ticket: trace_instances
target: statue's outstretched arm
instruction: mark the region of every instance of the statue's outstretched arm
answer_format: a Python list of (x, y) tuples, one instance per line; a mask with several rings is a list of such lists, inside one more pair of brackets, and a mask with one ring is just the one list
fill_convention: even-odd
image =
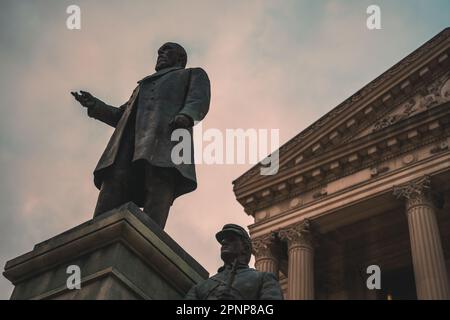
[(118, 108), (108, 105), (99, 99), (95, 97), (88, 92), (84, 91), (80, 91), (80, 93), (74, 92), (70, 92), (75, 98), (82, 106), (87, 108), (88, 116), (94, 118), (107, 124), (115, 128), (120, 119), (126, 106), (126, 103)]

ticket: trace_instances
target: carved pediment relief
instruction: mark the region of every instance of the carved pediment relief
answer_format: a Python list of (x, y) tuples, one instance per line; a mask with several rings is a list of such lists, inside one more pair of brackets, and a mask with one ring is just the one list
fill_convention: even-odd
[(382, 118), (375, 123), (368, 131), (374, 132), (379, 131), (397, 122), (407, 118), (416, 113), (417, 113), (420, 106), (420, 103), (416, 97), (411, 99), (402, 105), (394, 112), (385, 117)]
[(421, 97), (421, 105), (424, 110), (434, 107), (450, 100), (450, 77), (448, 72), (447, 74), (436, 81), (431, 85), (427, 89), (427, 94)]
[(380, 131), (410, 117), (438, 106), (446, 102), (450, 101), (450, 76), (449, 73), (437, 79), (433, 83), (426, 87), (424, 91), (416, 94), (406, 101), (398, 105), (393, 107), (391, 111), (376, 120), (372, 125), (365, 129), (364, 129), (351, 140), (355, 140), (368, 135), (372, 133)]

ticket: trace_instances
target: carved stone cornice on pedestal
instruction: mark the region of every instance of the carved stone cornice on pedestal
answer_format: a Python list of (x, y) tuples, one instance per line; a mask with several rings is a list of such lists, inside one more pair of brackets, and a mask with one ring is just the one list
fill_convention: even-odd
[(307, 219), (305, 219), (301, 222), (293, 225), (283, 229), (278, 232), (279, 238), (288, 242), (288, 250), (301, 246), (302, 247), (313, 247), (313, 242), (312, 235), (310, 227), (310, 221)]
[(420, 178), (399, 186), (394, 186), (393, 193), (397, 198), (406, 198), (406, 209), (408, 210), (413, 207), (417, 205), (427, 205), (432, 206), (433, 204), (430, 196), (431, 180), (430, 176), (426, 175)]
[(269, 234), (268, 234), (252, 239), (252, 252), (255, 256), (256, 260), (262, 259), (265, 258), (274, 258), (273, 249), (274, 243), (276, 239), (275, 240), (275, 236), (273, 233)]

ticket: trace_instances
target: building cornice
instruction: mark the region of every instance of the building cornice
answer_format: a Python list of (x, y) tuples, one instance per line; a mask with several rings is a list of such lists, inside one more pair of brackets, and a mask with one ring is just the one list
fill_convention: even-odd
[[(326, 126), (332, 131), (326, 133), (325, 139), (332, 144), (338, 141), (342, 141), (342, 132), (332, 130), (338, 121), (344, 122), (348, 129), (355, 130), (359, 119), (371, 117), (381, 109), (391, 107), (398, 96), (409, 92), (417, 86), (418, 81), (428, 79), (435, 69), (443, 66), (444, 70), (448, 65), (450, 28), (447, 28), (367, 85), (285, 144), (279, 149), (281, 158), (280, 164), (281, 168), (296, 155), (298, 146), (304, 146), (302, 150), (321, 151), (320, 141), (316, 141), (319, 135), (318, 129)], [(259, 176), (260, 164), (257, 164), (233, 182), (235, 191), (247, 184), (252, 183), (254, 179), (258, 180), (265, 179), (267, 176)], [(354, 108), (359, 108), (355, 113)]]
[[(395, 124), (366, 138), (358, 139), (339, 148), (333, 149), (314, 158), (298, 167), (293, 167), (268, 179), (241, 189), (240, 194), (236, 194), (238, 200), (244, 207), (248, 215), (273, 204), (323, 186), (330, 182), (344, 177), (366, 168), (371, 168), (374, 176), (384, 173), (385, 168), (380, 166), (382, 162), (412, 151), (425, 145), (441, 141), (450, 135), (450, 101)], [(445, 143), (436, 147), (436, 152), (449, 148)]]
[[(233, 182), (235, 195), (248, 214), (290, 197), (297, 195), (368, 167), (373, 167), (375, 176), (385, 169), (377, 167), (379, 163), (400, 154), (450, 135), (448, 128), (450, 92), (446, 92), (445, 96), (440, 96), (439, 91), (449, 78), (450, 28), (447, 28), (424, 45), (368, 85), (370, 90), (366, 87), (337, 107), (280, 148), (280, 169), (276, 175), (270, 176), (259, 175), (260, 169), (258, 165)], [(411, 97), (416, 96), (422, 109), (420, 113), (411, 112)], [(393, 110), (405, 103), (405, 111), (400, 115), (391, 115)], [(368, 135), (355, 139), (355, 136), (371, 127), (375, 128)], [(308, 137), (308, 143), (302, 141)]]

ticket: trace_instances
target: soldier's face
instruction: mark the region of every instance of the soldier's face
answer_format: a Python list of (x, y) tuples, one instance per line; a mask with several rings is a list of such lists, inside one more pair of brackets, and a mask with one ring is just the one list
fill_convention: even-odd
[(158, 55), (157, 62), (155, 68), (156, 72), (162, 69), (172, 67), (176, 65), (179, 61), (179, 53), (176, 47), (169, 43), (165, 43), (158, 51)]
[(226, 263), (231, 263), (243, 253), (245, 249), (241, 239), (238, 236), (231, 234), (229, 235), (228, 235), (222, 240), (221, 245), (221, 256), (222, 260)]

